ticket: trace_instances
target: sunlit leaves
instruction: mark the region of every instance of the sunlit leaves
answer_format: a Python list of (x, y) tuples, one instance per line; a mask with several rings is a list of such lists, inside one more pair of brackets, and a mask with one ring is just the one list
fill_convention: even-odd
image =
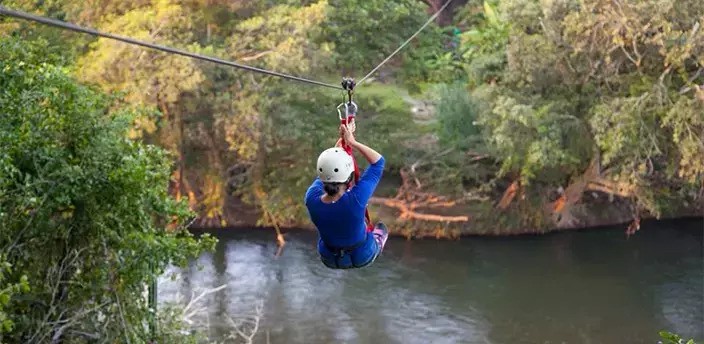
[[(76, 72), (84, 80), (98, 84), (106, 90), (115, 91), (126, 91), (126, 101), (139, 104), (175, 103), (182, 92), (194, 90), (203, 80), (203, 75), (195, 61), (178, 55), (168, 54), (107, 39), (99, 39), (88, 54), (80, 59)], [(99, 23), (98, 28), (108, 32), (146, 41), (179, 48), (198, 53), (201, 47), (192, 42), (190, 17), (184, 8), (176, 2), (171, 0), (153, 1), (150, 6), (131, 10), (121, 15), (107, 17), (104, 22)]]
[(509, 22), (505, 21), (498, 14), (494, 2), (484, 1), (481, 14), (475, 21), (475, 23), (464, 32), (460, 34), (461, 42), (459, 49), (460, 58), (465, 62), (465, 70), (469, 77), (470, 86), (480, 85), (485, 82), (492, 82), (499, 78), (507, 61), (507, 54), (506, 49), (509, 39)]
[(232, 54), (235, 58), (244, 60), (278, 71), (299, 74), (308, 72), (319, 63), (325, 64), (330, 57), (329, 53), (312, 40), (319, 34), (321, 25), (326, 18), (326, 12), (329, 6), (327, 1), (319, 1), (307, 6), (298, 7), (289, 5), (282, 5), (276, 6), (258, 15), (238, 23), (235, 35), (228, 40)]

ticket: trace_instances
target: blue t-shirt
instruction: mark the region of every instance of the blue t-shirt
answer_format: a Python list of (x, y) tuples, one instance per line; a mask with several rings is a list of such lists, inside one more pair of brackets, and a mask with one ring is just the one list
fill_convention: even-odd
[(324, 194), (323, 183), (318, 177), (308, 189), (305, 196), (305, 203), (312, 221), (318, 230), (321, 240), (329, 246), (338, 247), (348, 247), (359, 243), (367, 238), (365, 218), (365, 209), (382, 176), (385, 161), (382, 156), (376, 163), (370, 165), (361, 176), (358, 182), (343, 195), (340, 199), (333, 203), (323, 203), (320, 197)]

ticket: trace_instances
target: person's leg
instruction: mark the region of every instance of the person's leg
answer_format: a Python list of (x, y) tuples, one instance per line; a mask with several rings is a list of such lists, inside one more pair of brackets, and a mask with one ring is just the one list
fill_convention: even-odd
[(379, 248), (377, 255), (378, 255), (382, 252), (386, 242), (388, 238), (388, 230), (386, 226), (381, 222), (379, 222), (375, 227), (372, 232), (377, 243)]
[(373, 256), (370, 261), (358, 267), (364, 267), (373, 264), (376, 260), (381, 254), (388, 238), (388, 229), (383, 223), (379, 222), (374, 228), (371, 233), (376, 243), (376, 250)]

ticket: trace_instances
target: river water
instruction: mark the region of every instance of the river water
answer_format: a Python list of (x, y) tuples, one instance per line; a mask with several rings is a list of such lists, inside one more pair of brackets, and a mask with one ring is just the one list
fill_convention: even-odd
[[(383, 254), (373, 266), (364, 269), (344, 271), (329, 270), (320, 263), (315, 250), (316, 235), (310, 232), (291, 232), (286, 234), (287, 244), (279, 257), (274, 257), (277, 249), (272, 232), (261, 230), (233, 230), (217, 232), (220, 239), (216, 252), (205, 254), (185, 269), (172, 268), (159, 282), (159, 301), (161, 305), (171, 302), (186, 304), (189, 299), (205, 290), (225, 285), (223, 289), (203, 297), (190, 308), (197, 311), (190, 320), (209, 329), (211, 339), (223, 340), (235, 324), (261, 307), (259, 326), (253, 343), (639, 343), (657, 343), (659, 330), (669, 330), (701, 342), (704, 338), (704, 302), (703, 223), (701, 219), (645, 223), (635, 236), (626, 237), (623, 226), (537, 236), (524, 236), (508, 238), (466, 238), (456, 241), (390, 239)], [(246, 333), (251, 327), (238, 325)]]

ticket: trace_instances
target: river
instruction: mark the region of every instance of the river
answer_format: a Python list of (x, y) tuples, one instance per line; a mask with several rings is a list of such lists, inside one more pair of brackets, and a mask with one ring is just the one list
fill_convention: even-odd
[(359, 270), (341, 271), (329, 270), (319, 263), (315, 249), (315, 233), (302, 231), (286, 233), (287, 244), (279, 257), (274, 257), (277, 249), (272, 232), (261, 230), (232, 230), (216, 232), (220, 240), (216, 251), (202, 256), (185, 269), (172, 268), (160, 279), (158, 296), (161, 307), (168, 302), (182, 303), (206, 289), (227, 285), (222, 290), (205, 296), (192, 309), (202, 307), (191, 319), (208, 327), (212, 340), (224, 338), (231, 330), (230, 318), (237, 322), (261, 307), (259, 326), (254, 343), (575, 343), (658, 343), (658, 331), (665, 329), (702, 342), (704, 338), (704, 304), (703, 221), (697, 219), (646, 223), (634, 236), (626, 237), (623, 226), (541, 235), (504, 238), (473, 237), (452, 241), (390, 239), (382, 256), (373, 266)]

